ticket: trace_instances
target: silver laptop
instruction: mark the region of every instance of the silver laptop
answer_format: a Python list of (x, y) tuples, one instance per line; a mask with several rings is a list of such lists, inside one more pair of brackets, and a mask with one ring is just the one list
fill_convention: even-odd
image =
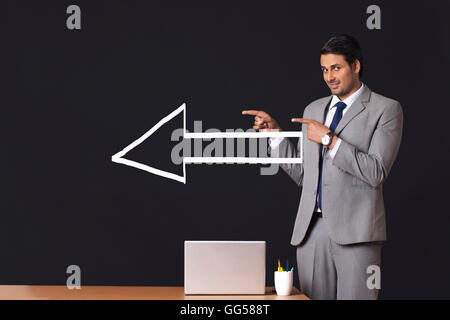
[(185, 262), (185, 271), (184, 282), (185, 294), (265, 294), (266, 264), (266, 241), (185, 241), (185, 248), (184, 252)]

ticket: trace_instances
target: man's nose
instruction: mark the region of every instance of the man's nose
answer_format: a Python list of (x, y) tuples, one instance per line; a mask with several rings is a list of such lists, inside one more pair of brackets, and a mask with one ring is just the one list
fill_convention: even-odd
[(335, 80), (335, 77), (332, 71), (329, 71), (328, 74), (328, 82), (332, 82), (331, 81)]

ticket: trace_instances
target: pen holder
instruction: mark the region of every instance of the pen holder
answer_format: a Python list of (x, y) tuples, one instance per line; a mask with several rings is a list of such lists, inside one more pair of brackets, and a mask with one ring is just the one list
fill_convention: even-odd
[(274, 274), (275, 289), (277, 293), (277, 295), (283, 296), (287, 296), (291, 294), (292, 289), (293, 285), (293, 273), (292, 271), (282, 272), (275, 271)]

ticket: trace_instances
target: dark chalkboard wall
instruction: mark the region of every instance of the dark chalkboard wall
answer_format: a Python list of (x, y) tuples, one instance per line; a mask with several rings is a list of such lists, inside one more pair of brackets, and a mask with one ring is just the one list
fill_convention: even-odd
[[(404, 135), (399, 155), (384, 188), (389, 238), (382, 250), (382, 277), (380, 298), (450, 298), (450, 216), (447, 203), (449, 188), (448, 153), (450, 24), (448, 20), (449, 6), (447, 1), (402, 2), (384, 1), (109, 1), (3, 1), (1, 5), (1, 111), (0, 284), (66, 284), (66, 267), (73, 264), (81, 267), (82, 285), (183, 285), (183, 240), (267, 240), (267, 283), (271, 285), (277, 257), (295, 262), (295, 249), (289, 243), (301, 191), (284, 172), (270, 176), (260, 176), (260, 165), (187, 165), (187, 185), (112, 162), (111, 156), (142, 135), (158, 121), (183, 103), (187, 103), (187, 128), (193, 131), (193, 120), (202, 120), (204, 129), (248, 128), (253, 120), (241, 116), (241, 109), (248, 107), (263, 109), (277, 119), (285, 130), (298, 130), (288, 119), (301, 115), (307, 103), (329, 94), (319, 67), (319, 49), (328, 38), (339, 33), (350, 33), (360, 40), (365, 59), (364, 81), (373, 91), (402, 102), (405, 116)], [(171, 163), (170, 152), (176, 142), (170, 141), (171, 131), (182, 126), (182, 117), (173, 120), (128, 155), (130, 159), (180, 174), (182, 168)], [(81, 7), (81, 30), (68, 30), (66, 9), (71, 3)], [(381, 30), (368, 30), (366, 7), (376, 3), (381, 9)]]

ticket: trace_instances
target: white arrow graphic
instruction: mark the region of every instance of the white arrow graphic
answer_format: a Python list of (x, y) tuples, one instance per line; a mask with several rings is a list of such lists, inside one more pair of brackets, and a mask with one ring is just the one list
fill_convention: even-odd
[(258, 138), (281, 137), (297, 137), (302, 139), (302, 131), (268, 132), (205, 132), (195, 133), (186, 132), (186, 105), (184, 102), (181, 106), (162, 119), (143, 135), (123, 149), (112, 156), (112, 161), (146, 171), (150, 173), (181, 182), (186, 184), (186, 163), (241, 163), (256, 164), (287, 163), (302, 163), (303, 153), (302, 149), (300, 153), (300, 158), (269, 158), (247, 157), (183, 157), (183, 176), (175, 174), (151, 167), (147, 165), (123, 158), (129, 151), (136, 147), (148, 138), (163, 125), (175, 117), (183, 111), (183, 138), (186, 139), (243, 138)]

